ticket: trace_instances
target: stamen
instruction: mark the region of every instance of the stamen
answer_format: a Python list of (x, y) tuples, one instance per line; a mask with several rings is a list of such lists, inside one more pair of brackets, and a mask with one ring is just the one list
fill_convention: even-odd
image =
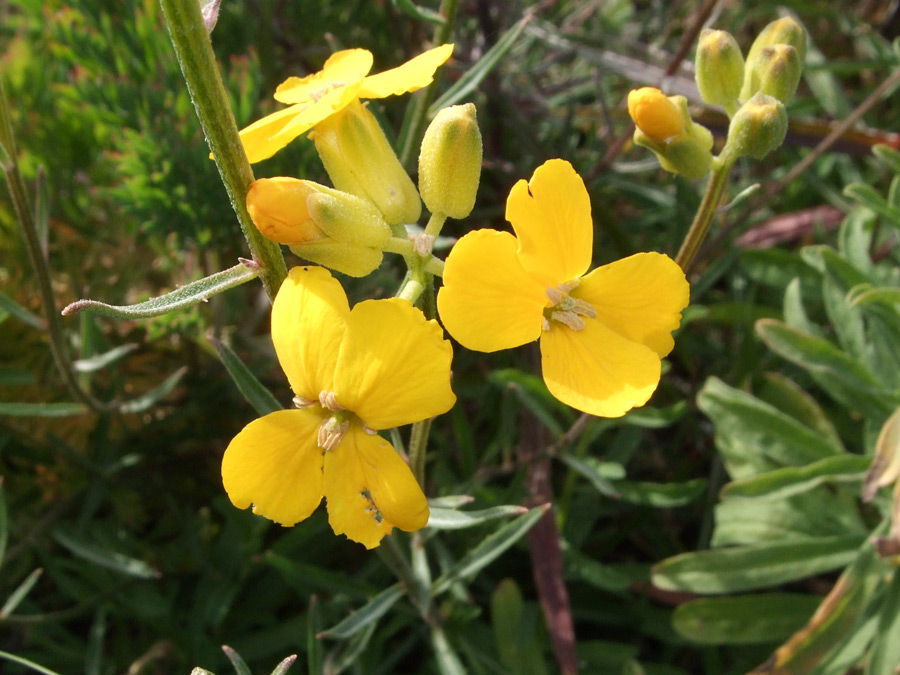
[(344, 410), (345, 408), (338, 403), (334, 392), (327, 392), (323, 390), (319, 395), (319, 403), (323, 408), (334, 411)]
[(596, 309), (591, 304), (584, 300), (580, 299), (574, 299), (574, 306), (573, 311), (577, 314), (591, 318), (596, 318), (597, 316)]
[(547, 288), (545, 292), (552, 305), (557, 305), (563, 300), (565, 296), (563, 292), (556, 288), (551, 287)]
[(310, 407), (316, 403), (316, 401), (312, 399), (308, 399), (304, 397), (298, 395), (293, 397), (292, 401), (296, 408), (300, 409), (304, 409)]
[(572, 311), (554, 311), (551, 315), (551, 319), (565, 325), (571, 329), (577, 331), (583, 330), (585, 326), (584, 320)]
[(309, 93), (310, 98), (313, 102), (317, 102), (332, 90), (340, 88), (347, 84), (343, 81), (337, 80), (328, 83), (319, 89)]
[(370, 435), (375, 435), (377, 434), (377, 430), (373, 429), (370, 427), (364, 422), (362, 422), (362, 427), (365, 433), (366, 433)]
[(542, 330), (545, 331), (549, 331), (551, 326), (547, 318), (542, 316)]
[(336, 448), (343, 438), (349, 428), (349, 420), (339, 421), (337, 417), (333, 416), (323, 422), (318, 429), (317, 440), (317, 446), (328, 452)]

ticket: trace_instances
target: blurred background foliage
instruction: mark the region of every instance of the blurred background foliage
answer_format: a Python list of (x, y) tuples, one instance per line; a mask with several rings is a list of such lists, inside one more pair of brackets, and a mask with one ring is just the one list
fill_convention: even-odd
[[(758, 182), (761, 188), (724, 210), (692, 276), (692, 302), (652, 405), (621, 420), (590, 420), (574, 445), (559, 449), (553, 483), (580, 657), (584, 673), (745, 673), (764, 662), (784, 642), (790, 672), (842, 673), (856, 664), (878, 674), (900, 661), (900, 585), (866, 541), (871, 531), (885, 537), (892, 507), (885, 495), (863, 504), (859, 493), (880, 427), (900, 402), (900, 317), (892, 294), (857, 299), (868, 288), (897, 288), (898, 163), (871, 157), (874, 143), (900, 148), (897, 95), (877, 102), (848, 136), (787, 184), (779, 181), (898, 67), (896, 2), (643, 2), (462, 0), (454, 32), (455, 57), (441, 75), (438, 96), (500, 43), (509, 49), (473, 92), (486, 147), (482, 183), (473, 217), (444, 229), (451, 237), (480, 226), (501, 227), (508, 188), (549, 157), (565, 157), (585, 177), (594, 209), (596, 265), (643, 249), (674, 253), (693, 217), (703, 186), (663, 173), (649, 153), (632, 147), (624, 97), (635, 86), (660, 83), (689, 97), (699, 117), (722, 137), (727, 121), (699, 104), (688, 57), (665, 75), (701, 10), (712, 6), (712, 25), (732, 31), (745, 50), (761, 27), (787, 10), (808, 26), (811, 40), (802, 89), (790, 106), (791, 128), (786, 145), (760, 162), (737, 164), (730, 190), (732, 197)], [(105, 398), (138, 396), (186, 367), (175, 389), (142, 413), (56, 417), (0, 416), (0, 602), (0, 648), (60, 673), (174, 673), (196, 666), (230, 673), (221, 644), (233, 646), (254, 672), (268, 672), (288, 654), (300, 654), (299, 672), (437, 673), (426, 624), (403, 602), (346, 640), (314, 638), (394, 582), (381, 559), (330, 533), (323, 512), (287, 531), (231, 506), (220, 487), (219, 459), (230, 438), (256, 415), (229, 378), (210, 339), (224, 340), (283, 404), (291, 399), (268, 338), (268, 306), (260, 286), (251, 282), (188, 311), (138, 323), (74, 316), (64, 320), (84, 384)], [(0, 5), (0, 74), (12, 105), (20, 165), (29, 185), (43, 166), (50, 187), (49, 257), (59, 306), (84, 296), (119, 304), (136, 302), (233, 265), (246, 249), (200, 130), (155, 0), (8, 0)], [(359, 46), (375, 53), (375, 72), (398, 64), (420, 51), (434, 29), (407, 2), (235, 0), (224, 3), (212, 40), (239, 127), (278, 108), (270, 94), (285, 77), (314, 71), (336, 49)], [(434, 423), (428, 495), (472, 494), (480, 508), (526, 501), (525, 471), (517, 451), (533, 418), (551, 445), (577, 418), (547, 395), (525, 349), (489, 357), (455, 348), (456, 409)], [(456, 583), (437, 606), (444, 632), (469, 673), (556, 673), (523, 541), (466, 584)], [(0, 205), (0, 402), (65, 402), (39, 319), (40, 301), (6, 191)], [(311, 143), (300, 141), (255, 168), (256, 176), (293, 175), (325, 181)], [(840, 578), (848, 598), (827, 629), (788, 643)], [(444, 570), (493, 530), (487, 525), (435, 536)], [(351, 301), (392, 292), (401, 271), (388, 265), (368, 279), (346, 283)], [(409, 100), (388, 100), (374, 107), (389, 134), (400, 134)], [(91, 367), (89, 359), (124, 345), (136, 345), (108, 368)], [(28, 672), (25, 667), (2, 661), (3, 672)], [(758, 573), (771, 560), (794, 563)]]

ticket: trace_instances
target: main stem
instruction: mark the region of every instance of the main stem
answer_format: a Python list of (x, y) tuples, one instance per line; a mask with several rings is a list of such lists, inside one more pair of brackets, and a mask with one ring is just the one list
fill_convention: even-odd
[(700, 247), (707, 236), (714, 217), (720, 203), (729, 174), (735, 160), (726, 159), (717, 162), (714, 166), (701, 203), (688, 232), (676, 257), (675, 262), (681, 266), (684, 271), (688, 272)]
[(286, 267), (279, 245), (263, 237), (252, 222), (246, 208), (246, 196), (254, 176), (244, 150), (215, 58), (208, 32), (204, 23), (199, 2), (195, 0), (160, 0), (165, 19), (186, 84), (228, 195), (254, 259), (261, 267), (260, 278), (270, 299), (274, 298), (287, 273)]

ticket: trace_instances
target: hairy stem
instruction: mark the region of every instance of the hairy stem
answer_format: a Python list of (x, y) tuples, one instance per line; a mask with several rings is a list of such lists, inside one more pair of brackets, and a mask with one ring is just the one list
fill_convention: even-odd
[(675, 260), (685, 272), (688, 272), (700, 247), (708, 234), (711, 225), (721, 200), (726, 182), (733, 165), (733, 160), (727, 159), (719, 163), (715, 163), (699, 208)]

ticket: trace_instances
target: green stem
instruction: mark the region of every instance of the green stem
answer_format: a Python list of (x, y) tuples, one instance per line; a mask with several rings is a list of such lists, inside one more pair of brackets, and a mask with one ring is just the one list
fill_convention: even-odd
[(2, 82), (0, 79), (0, 145), (3, 149), (4, 159), (3, 168), (15, 211), (22, 230), (25, 246), (33, 269), (37, 278), (52, 357), (67, 389), (72, 396), (96, 412), (106, 412), (115, 408), (116, 404), (107, 404), (95, 398), (81, 386), (66, 348), (66, 342), (51, 281), (49, 267), (43, 251), (36, 225), (34, 215), (22, 177), (18, 167), (15, 142), (9, 110)]
[[(413, 99), (409, 121), (399, 157), (402, 165), (408, 168), (421, 138), (425, 124), (428, 110), (434, 95), (436, 79), (423, 91), (419, 92)], [(442, 0), (438, 12), (446, 19), (435, 31), (433, 41), (435, 46), (446, 44), (450, 38), (457, 13), (458, 0)]]
[(444, 223), (446, 222), (447, 216), (440, 213), (433, 213), (430, 217), (425, 229), (425, 234), (436, 238), (439, 235)]
[(261, 267), (260, 277), (270, 299), (274, 298), (287, 272), (279, 245), (263, 237), (252, 222), (246, 208), (246, 194), (254, 177), (242, 145), (226, 91), (216, 62), (208, 32), (202, 18), (200, 3), (195, 0), (160, 0), (165, 19), (186, 84), (233, 208), (236, 213), (253, 258)]
[(420, 486), (424, 489), (425, 469), (425, 460), (428, 438), (432, 421), (432, 418), (430, 418), (413, 424), (410, 439), (408, 452), (410, 459), (410, 467), (414, 475)]
[(685, 272), (688, 272), (700, 247), (708, 234), (712, 222), (721, 200), (726, 182), (735, 161), (727, 158), (715, 163), (701, 203), (688, 232), (676, 257), (675, 262), (679, 264)]

